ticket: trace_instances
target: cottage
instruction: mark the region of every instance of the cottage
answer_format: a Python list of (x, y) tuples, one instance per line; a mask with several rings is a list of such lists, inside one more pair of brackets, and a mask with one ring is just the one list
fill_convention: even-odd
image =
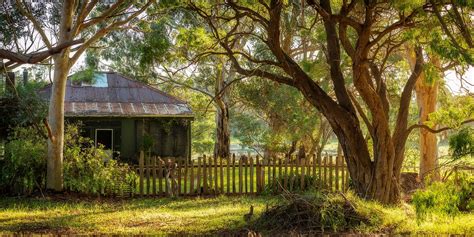
[[(65, 121), (82, 121), (84, 134), (93, 139), (96, 144), (101, 144), (117, 157), (124, 161), (136, 162), (136, 157), (140, 150), (145, 149), (155, 155), (166, 157), (190, 158), (191, 152), (191, 122), (193, 118), (193, 113), (187, 103), (150, 86), (126, 77), (118, 73), (110, 72), (96, 72), (91, 82), (75, 82), (68, 78), (65, 100)], [(45, 98), (49, 98), (51, 93), (51, 84), (40, 92)]]

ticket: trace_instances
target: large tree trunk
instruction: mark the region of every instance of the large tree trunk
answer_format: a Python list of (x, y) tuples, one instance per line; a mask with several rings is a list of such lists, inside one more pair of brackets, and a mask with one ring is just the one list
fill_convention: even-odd
[[(54, 56), (53, 55), (54, 65), (54, 74), (49, 107), (48, 122), (50, 131), (50, 138), (48, 142), (47, 173), (46, 185), (48, 189), (56, 191), (63, 191), (63, 158), (64, 136), (64, 103), (66, 88), (67, 77), (70, 69), (70, 49), (66, 48), (60, 53)], [(60, 45), (73, 39), (72, 32), (71, 32), (73, 21), (74, 1), (66, 1), (63, 5), (61, 15), (61, 19), (58, 38), (58, 44)]]
[[(420, 160), (419, 167), (420, 165), (419, 175), (422, 181), (435, 181), (439, 180), (438, 159), (437, 137), (435, 133), (432, 133), (425, 129), (420, 129)], [(436, 78), (429, 80), (423, 72), (415, 86), (417, 104), (420, 111), (419, 116), (419, 123), (425, 124), (429, 119), (429, 113), (435, 112), (439, 85), (439, 82)], [(440, 63), (438, 57), (432, 57), (431, 61), (436, 67), (440, 68)]]
[(48, 141), (47, 179), (47, 188), (56, 191), (61, 191), (63, 188), (63, 157), (64, 135), (64, 101), (66, 89), (66, 83), (69, 70), (69, 63), (67, 59), (68, 56), (63, 53), (54, 57), (55, 64), (54, 67), (54, 75), (50, 101), (49, 106), (49, 110), (48, 121), (52, 137)]

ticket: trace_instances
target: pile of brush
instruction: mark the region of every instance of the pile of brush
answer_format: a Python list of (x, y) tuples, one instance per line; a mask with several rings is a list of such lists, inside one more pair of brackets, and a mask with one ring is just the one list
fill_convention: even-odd
[(279, 205), (274, 206), (266, 210), (255, 223), (257, 227), (272, 232), (304, 232), (308, 233), (334, 231), (346, 231), (363, 223), (369, 223), (368, 219), (357, 212), (356, 208), (352, 202), (346, 198), (343, 193), (332, 194), (324, 193), (313, 193), (309, 194), (295, 194), (287, 193), (283, 194), (285, 202)]

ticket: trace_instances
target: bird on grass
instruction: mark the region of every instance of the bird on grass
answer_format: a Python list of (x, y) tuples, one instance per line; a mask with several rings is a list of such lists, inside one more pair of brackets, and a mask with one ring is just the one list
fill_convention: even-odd
[(249, 222), (251, 219), (253, 215), (254, 209), (253, 204), (252, 206), (251, 204), (249, 213), (245, 214), (244, 216), (244, 220), (247, 222)]

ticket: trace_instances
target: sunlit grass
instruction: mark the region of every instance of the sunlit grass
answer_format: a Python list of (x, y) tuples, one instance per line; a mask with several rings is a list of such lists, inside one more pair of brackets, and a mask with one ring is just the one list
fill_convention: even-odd
[[(281, 201), (280, 197), (265, 196), (261, 197), (244, 196), (238, 197), (228, 197), (223, 196), (214, 198), (180, 198), (134, 199), (114, 201), (58, 201), (42, 199), (30, 199), (6, 198), (0, 199), (0, 233), (15, 233), (19, 232), (34, 233), (66, 233), (97, 234), (101, 233), (114, 234), (175, 234), (179, 233), (194, 234), (216, 233), (224, 231), (237, 231), (247, 228), (252, 228), (244, 221), (243, 217), (249, 210), (250, 205), (254, 206), (256, 211), (255, 218), (265, 209), (267, 204), (272, 205)], [(412, 206), (405, 204), (395, 207), (384, 207), (377, 203), (360, 201), (348, 194), (361, 213), (370, 219), (370, 224), (357, 227), (355, 232), (370, 233), (383, 232), (421, 234), (474, 234), (474, 214), (462, 214), (455, 217), (442, 216), (433, 214), (425, 220), (417, 222), (414, 210)]]

